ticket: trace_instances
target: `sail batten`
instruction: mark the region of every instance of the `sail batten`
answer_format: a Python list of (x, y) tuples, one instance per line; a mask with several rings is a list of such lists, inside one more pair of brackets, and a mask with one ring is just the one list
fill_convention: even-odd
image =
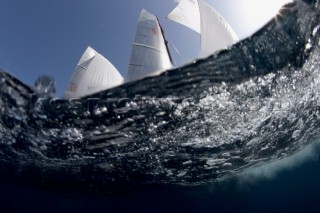
[(126, 81), (131, 81), (139, 79), (149, 75), (154, 72), (161, 70), (165, 70), (171, 68), (171, 62), (164, 38), (163, 32), (160, 26), (158, 19), (153, 15), (147, 11), (143, 9), (141, 12), (138, 20), (136, 33), (132, 48), (130, 60), (126, 77)]
[(79, 98), (88, 95), (113, 87), (117, 86), (123, 83), (123, 79), (121, 75), (115, 67), (105, 58), (100, 54), (90, 47), (88, 47), (78, 63), (75, 69), (69, 82), (68, 87), (65, 91), (64, 96), (65, 99)]
[(152, 49), (164, 54), (167, 54), (167, 52), (163, 52), (161, 49), (157, 49), (156, 47), (145, 45), (143, 44), (133, 43), (134, 46), (136, 46), (148, 48)]

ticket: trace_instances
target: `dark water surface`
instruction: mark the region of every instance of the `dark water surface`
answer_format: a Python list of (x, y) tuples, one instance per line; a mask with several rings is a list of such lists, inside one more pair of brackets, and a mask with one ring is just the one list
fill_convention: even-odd
[(239, 183), (239, 180), (230, 180), (222, 183), (197, 187), (160, 186), (142, 189), (125, 193), (114, 195), (107, 194), (101, 195), (84, 193), (79, 191), (59, 188), (34, 186), (29, 183), (19, 183), (2, 179), (0, 186), (3, 193), (0, 196), (2, 209), (6, 212), (243, 212), (320, 212), (320, 206), (319, 202), (320, 192), (320, 160), (314, 159), (292, 169), (279, 172), (273, 179), (258, 178), (257, 180), (243, 184)]

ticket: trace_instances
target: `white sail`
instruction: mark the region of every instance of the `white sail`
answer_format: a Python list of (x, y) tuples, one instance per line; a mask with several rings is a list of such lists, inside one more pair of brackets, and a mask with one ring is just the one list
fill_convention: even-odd
[(201, 0), (198, 0), (199, 8), (200, 12), (201, 26), (201, 48), (202, 54), (206, 55), (207, 54), (211, 54), (219, 50), (224, 49), (232, 45), (238, 41), (238, 39), (235, 33), (231, 27), (228, 23), (213, 7)]
[(163, 34), (162, 29), (156, 16), (153, 15), (143, 9), (140, 14), (137, 26), (137, 29), (134, 42), (132, 45), (132, 49), (130, 61), (126, 77), (126, 81), (131, 81), (139, 79), (149, 75), (157, 71), (169, 69), (172, 65), (171, 60), (166, 44)]
[(66, 99), (78, 98), (120, 85), (124, 81), (121, 75), (115, 67), (105, 58), (100, 54), (90, 47), (88, 47), (77, 65), (69, 82), (67, 89), (65, 90), (64, 97)]
[[(232, 45), (238, 41), (236, 34), (228, 23), (213, 7), (201, 0), (180, 0), (178, 6), (168, 15), (168, 19), (169, 19), (184, 25), (200, 33), (201, 35), (201, 56), (207, 55), (226, 48)], [(193, 7), (193, 9), (190, 8)]]
[(181, 24), (195, 31), (200, 34), (201, 33), (200, 24), (200, 16), (198, 2), (197, 0), (183, 0), (179, 1), (178, 6), (166, 17), (169, 19), (176, 22)]

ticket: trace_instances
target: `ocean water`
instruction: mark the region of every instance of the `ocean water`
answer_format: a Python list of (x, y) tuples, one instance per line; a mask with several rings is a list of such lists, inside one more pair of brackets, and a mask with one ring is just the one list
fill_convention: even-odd
[(298, 0), (282, 8), (281, 13), (253, 36), (240, 42), (229, 49), (179, 68), (166, 71), (161, 74), (82, 98), (70, 101), (43, 96), (4, 71), (0, 72), (0, 155), (1, 187), (5, 191), (0, 197), (3, 206), (10, 211), (22, 211), (26, 209), (50, 212), (61, 210), (82, 212), (93, 211), (130, 211), (134, 209), (144, 212), (182, 211), (227, 212), (284, 212), (319, 211), (319, 167), (320, 87), (320, 39), (320, 7), (318, 0)]

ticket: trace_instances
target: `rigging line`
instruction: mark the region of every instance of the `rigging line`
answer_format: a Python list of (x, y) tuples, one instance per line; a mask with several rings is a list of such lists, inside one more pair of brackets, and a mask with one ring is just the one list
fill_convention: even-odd
[(170, 41), (167, 42), (170, 43), (174, 49), (180, 57), (181, 62), (182, 61), (185, 61), (185, 57), (183, 57), (183, 56), (175, 45)]

